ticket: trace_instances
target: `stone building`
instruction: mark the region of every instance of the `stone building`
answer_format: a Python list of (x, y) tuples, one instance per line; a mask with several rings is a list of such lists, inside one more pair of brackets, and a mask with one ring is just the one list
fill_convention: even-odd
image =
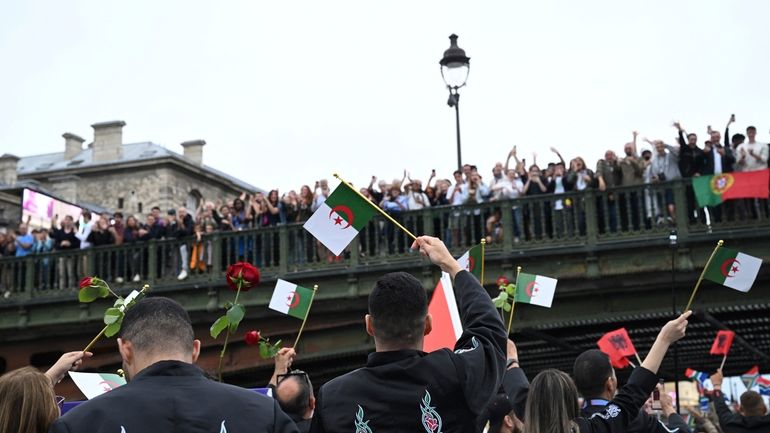
[[(21, 213), (13, 207), (14, 197), (20, 197), (21, 187), (32, 188), (80, 206), (105, 209), (111, 212), (119, 211), (141, 217), (149, 213), (153, 206), (159, 206), (163, 211), (183, 205), (194, 210), (201, 201), (231, 200), (244, 192), (251, 193), (262, 190), (249, 184), (203, 164), (203, 148), (206, 143), (203, 139), (180, 143), (184, 151), (181, 155), (152, 142), (123, 143), (122, 132), (126, 123), (121, 121), (92, 124), (94, 132), (93, 142), (84, 147), (84, 139), (72, 133), (63, 133), (64, 143), (63, 152), (21, 157), (6, 154), (0, 157), (0, 213), (0, 217), (12, 222)], [(16, 198), (15, 205), (20, 206), (20, 198)]]

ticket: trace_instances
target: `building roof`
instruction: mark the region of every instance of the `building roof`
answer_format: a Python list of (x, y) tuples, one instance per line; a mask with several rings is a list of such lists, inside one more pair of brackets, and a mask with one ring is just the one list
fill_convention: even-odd
[[(18, 162), (17, 175), (31, 175), (35, 173), (92, 167), (103, 165), (113, 165), (117, 163), (138, 162), (162, 158), (171, 158), (191, 163), (181, 155), (152, 142), (122, 144), (122, 158), (117, 161), (110, 161), (92, 162), (92, 148), (86, 148), (70, 159), (64, 159), (64, 152), (51, 153), (22, 157)], [(200, 168), (229, 181), (236, 185), (241, 189), (248, 192), (259, 191), (263, 190), (214, 168), (202, 164)]]

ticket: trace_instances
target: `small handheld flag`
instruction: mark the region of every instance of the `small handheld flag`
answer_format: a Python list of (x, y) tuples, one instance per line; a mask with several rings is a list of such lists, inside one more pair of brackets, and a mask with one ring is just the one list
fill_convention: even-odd
[(515, 301), (524, 303), (537, 305), (549, 308), (551, 307), (557, 283), (556, 279), (544, 276), (524, 273), (520, 273), (517, 278), (516, 285), (516, 290)]
[(463, 330), (451, 279), (448, 273), (442, 272), (441, 278), (437, 284), (428, 307), (428, 313), (432, 316), (433, 326), (432, 331), (424, 337), (423, 351), (427, 352), (431, 352), (442, 348), (453, 349), (455, 344), (462, 334)]
[(727, 248), (721, 247), (718, 250), (712, 262), (705, 271), (704, 278), (706, 279), (742, 292), (748, 292), (751, 288), (756, 278), (762, 263), (761, 259)]
[(710, 355), (727, 355), (730, 349), (733, 342), (735, 336), (735, 332), (728, 330), (719, 330), (710, 351)]
[(338, 186), (318, 208), (305, 223), (303, 227), (308, 231), (335, 255), (340, 255), (357, 234), (364, 228), (378, 210), (374, 205), (343, 182)]
[(484, 257), (483, 256), (483, 250), (480, 244), (471, 248), (462, 255), (457, 261), (463, 269), (467, 270), (475, 276), (481, 281)]
[(749, 370), (745, 373), (741, 375), (741, 379), (745, 386), (749, 390), (755, 386), (759, 377), (760, 377), (759, 369), (757, 365), (755, 365)]
[(305, 319), (309, 311), (314, 292), (312, 289), (302, 287), (284, 280), (278, 279), (272, 296), (269, 304), (269, 308), (275, 311), (303, 320)]
[(707, 373), (694, 370), (688, 367), (685, 372), (686, 377), (694, 380), (703, 386), (706, 380), (709, 379), (709, 375)]
[(637, 352), (625, 328), (621, 328), (607, 333), (598, 340), (597, 345), (599, 349), (610, 357), (611, 364), (616, 368), (623, 368), (631, 364), (625, 357), (637, 355)]

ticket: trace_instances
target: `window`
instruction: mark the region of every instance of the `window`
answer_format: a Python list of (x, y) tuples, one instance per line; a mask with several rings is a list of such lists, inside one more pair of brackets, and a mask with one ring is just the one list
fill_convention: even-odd
[(119, 209), (123, 209), (124, 203), (124, 199), (123, 197), (119, 197), (118, 199), (117, 208)]
[(202, 199), (201, 193), (197, 190), (194, 189), (189, 192), (186, 202), (186, 207), (193, 215), (196, 210)]
[(142, 202), (138, 202), (137, 207), (137, 211), (138, 213), (142, 213), (143, 211), (143, 207)]
[(52, 351), (46, 352), (33, 354), (30, 358), (29, 364), (34, 367), (39, 368), (45, 367), (49, 367), (56, 363), (63, 353), (64, 352), (58, 351)]

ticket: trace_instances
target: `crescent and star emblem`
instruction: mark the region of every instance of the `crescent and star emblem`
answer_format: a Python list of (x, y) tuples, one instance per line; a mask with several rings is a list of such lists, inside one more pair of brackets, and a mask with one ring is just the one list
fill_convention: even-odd
[(475, 266), (475, 260), (474, 258), (469, 256), (468, 261), (466, 268), (467, 271), (471, 272), (474, 270)]
[(533, 293), (537, 294), (538, 290), (537, 283), (536, 281), (530, 281), (525, 288), (525, 292), (530, 298), (533, 297)]
[[(331, 220), (333, 214), (336, 213), (338, 214), (336, 218), (334, 218), (334, 224), (339, 225), (348, 224), (341, 228), (346, 229), (351, 226), (354, 220), (354, 215), (352, 211), (348, 206), (342, 205), (338, 205), (330, 210), (329, 217)], [(340, 215), (343, 214), (347, 217), (343, 219)]]
[(295, 292), (291, 292), (287, 297), (287, 306), (290, 308), (294, 308), (298, 306), (300, 302), (301, 298), (300, 294), (299, 294)]
[(721, 268), (721, 272), (723, 276), (728, 277), (733, 277), (739, 272), (740, 264), (739, 260), (733, 259), (727, 259), (722, 263)]

